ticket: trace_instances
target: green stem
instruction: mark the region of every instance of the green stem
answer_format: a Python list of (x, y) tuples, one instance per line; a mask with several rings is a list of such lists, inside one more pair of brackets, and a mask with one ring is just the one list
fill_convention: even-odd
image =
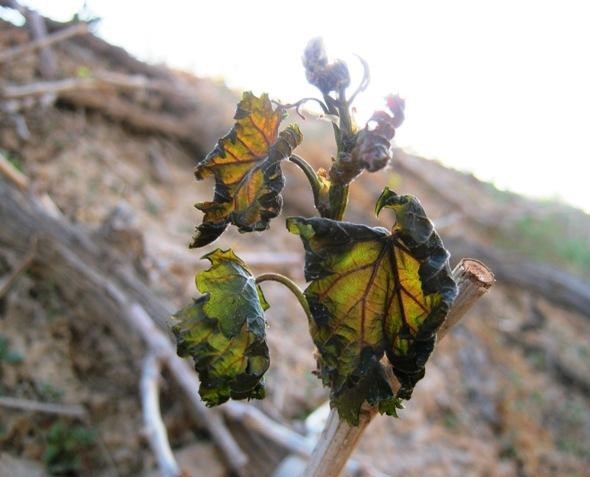
[(287, 277), (281, 274), (269, 272), (258, 276), (256, 279), (257, 284), (261, 283), (265, 281), (275, 281), (280, 283), (287, 287), (291, 292), (297, 299), (306, 314), (307, 318), (311, 321), (313, 319), (309, 305), (304, 295), (297, 285), (293, 281)]
[(328, 194), (329, 212), (325, 217), (335, 220), (342, 220), (348, 203), (349, 184), (342, 185), (331, 183)]
[[(350, 104), (346, 99), (345, 90), (341, 89), (338, 93), (338, 99), (336, 100), (328, 96), (325, 100), (331, 110), (332, 114), (336, 113), (339, 118), (339, 126), (334, 125), (334, 130), (337, 147), (337, 152), (336, 159), (331, 168), (331, 172), (338, 168), (338, 164), (342, 153), (347, 153), (349, 139), (353, 137), (353, 124), (349, 109)], [(328, 206), (322, 216), (336, 220), (342, 220), (348, 203), (349, 184), (339, 184), (331, 180), (328, 195)]]
[(343, 88), (339, 91), (338, 108), (340, 119), (340, 127), (344, 132), (344, 134), (352, 134), (352, 120), (349, 109), (350, 108), (350, 104), (346, 99), (345, 89)]
[(318, 177), (312, 166), (306, 161), (298, 155), (292, 154), (289, 158), (289, 160), (299, 167), (303, 172), (308, 180), (311, 186), (314, 198), (316, 209), (320, 210), (321, 205), (320, 202), (320, 182)]
[[(339, 110), (334, 104), (336, 100), (335, 100), (327, 94), (324, 94), (324, 101), (328, 108), (329, 114), (336, 116), (341, 120)], [(340, 127), (335, 124), (332, 124), (336, 143), (337, 145), (337, 150), (340, 151), (341, 147), (341, 134)]]

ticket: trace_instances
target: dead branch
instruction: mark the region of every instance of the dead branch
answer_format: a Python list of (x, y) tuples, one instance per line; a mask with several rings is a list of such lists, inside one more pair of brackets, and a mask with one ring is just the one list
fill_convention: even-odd
[(125, 123), (138, 130), (153, 132), (176, 138), (181, 141), (191, 145), (196, 149), (200, 149), (202, 142), (199, 135), (203, 128), (202, 124), (198, 125), (194, 119), (187, 121), (180, 116), (175, 114), (152, 111), (134, 103), (122, 99), (115, 94), (108, 97), (102, 97), (89, 91), (77, 90), (71, 90), (60, 93), (60, 100), (78, 107), (91, 109), (99, 112), (115, 120)]
[[(79, 261), (101, 278), (108, 277), (108, 281), (115, 283), (130, 300), (141, 303), (145, 310), (165, 330), (168, 318), (177, 308), (153, 291), (134, 271), (132, 264), (122, 261), (119, 257), (111, 256), (109, 251), (92, 240), (90, 231), (81, 226), (69, 223), (60, 214), (48, 209), (42, 199), (18, 191), (13, 187), (0, 175), (0, 243), (17, 253), (25, 254), (28, 250), (30, 237), (37, 235), (45, 242), (50, 242), (48, 247), (38, 246), (35, 261), (44, 273), (63, 285), (65, 296), (77, 300), (82, 299), (87, 308), (98, 316), (109, 317), (118, 315), (120, 309), (117, 304), (92, 288), (93, 281), (85, 278), (84, 269), (78, 270), (76, 265)], [(50, 244), (60, 244), (61, 248), (68, 250), (76, 259), (71, 265), (60, 260), (60, 250)], [(124, 332), (121, 337), (128, 340), (128, 333)]]
[(84, 406), (53, 403), (39, 402), (25, 399), (0, 396), (0, 406), (27, 411), (63, 415), (82, 418), (87, 417), (87, 412)]
[(111, 72), (103, 71), (94, 73), (93, 77), (77, 78), (69, 78), (52, 81), (38, 82), (21, 85), (7, 85), (3, 87), (0, 93), (1, 97), (8, 100), (13, 99), (19, 99), (30, 96), (53, 95), (60, 95), (70, 92), (78, 92), (111, 87), (121, 90), (148, 89), (161, 90), (166, 88), (166, 85), (150, 80), (143, 76), (133, 76)]
[[(96, 57), (107, 59), (112, 66), (118, 69), (122, 69), (132, 73), (146, 76), (150, 78), (155, 78), (167, 81), (171, 81), (175, 80), (174, 74), (167, 69), (162, 67), (149, 64), (137, 59), (130, 54), (123, 48), (115, 46), (96, 36), (92, 35), (85, 35), (72, 38), (71, 41), (82, 48), (92, 51)], [(68, 24), (45, 18), (45, 22), (49, 32), (53, 33), (67, 28)], [(0, 0), (0, 5), (9, 7), (10, 0)]]
[[(136, 59), (122, 48), (114, 46), (92, 34), (74, 36), (61, 44), (61, 48), (72, 60), (86, 63), (96, 58), (108, 63), (108, 68), (126, 73), (130, 76), (138, 76), (146, 78), (149, 83), (149, 90), (155, 92), (149, 96), (149, 104), (156, 106), (140, 105), (136, 98), (123, 98), (115, 94), (99, 96), (88, 90), (66, 91), (59, 94), (60, 102), (77, 107), (92, 109), (115, 120), (123, 122), (140, 131), (153, 132), (176, 138), (193, 151), (202, 154), (203, 148), (214, 142), (226, 129), (235, 98), (228, 92), (221, 95), (214, 109), (206, 98), (212, 94), (218, 95), (222, 89), (207, 80), (188, 81), (179, 74), (159, 65), (150, 65)], [(71, 26), (71, 23), (61, 23), (44, 17), (49, 33), (58, 32)], [(0, 0), (0, 6), (16, 8), (11, 0)], [(227, 108), (225, 113), (220, 112), (220, 104), (225, 98), (228, 102), (221, 106)], [(10, 104), (11, 109), (18, 109), (18, 105)], [(27, 12), (25, 8), (19, 6), (21, 12)]]
[(27, 176), (26, 176), (12, 165), (0, 151), (0, 174), (4, 176), (20, 189), (25, 191), (29, 185), (29, 181)]
[(18, 278), (21, 274), (27, 270), (32, 263), (35, 255), (36, 244), (37, 240), (36, 237), (33, 237), (30, 247), (28, 251), (25, 256), (21, 259), (17, 265), (11, 272), (7, 278), (0, 284), (0, 299), (7, 293)]
[[(121, 48), (113, 46), (91, 34), (73, 36), (62, 44), (62, 49), (75, 61), (85, 62), (95, 57), (108, 62), (110, 68), (129, 73), (123, 84), (113, 81), (113, 77), (74, 78), (85, 81), (59, 83), (54, 85), (10, 86), (6, 94), (19, 96), (24, 99), (43, 98), (56, 99), (54, 94), (41, 94), (43, 90), (58, 90), (58, 99), (65, 104), (94, 110), (114, 120), (123, 122), (140, 131), (162, 134), (175, 138), (200, 155), (203, 151), (203, 145), (212, 144), (227, 128), (228, 116), (219, 113), (219, 102), (213, 110), (203, 98), (211, 92), (219, 92), (219, 88), (204, 80), (188, 82), (178, 74), (160, 66), (146, 64), (138, 60)], [(116, 93), (120, 88), (128, 88), (152, 91), (148, 102), (157, 106), (140, 105), (137, 97), (125, 98)], [(44, 17), (49, 32), (54, 33), (69, 28), (72, 24), (56, 22)], [(23, 108), (19, 101), (5, 97), (1, 109), (14, 112)], [(29, 10), (10, 0), (0, 0), (0, 6), (15, 8), (25, 16)], [(228, 93), (228, 114), (233, 99)], [(98, 95), (94, 93), (99, 86), (104, 94)], [(21, 96), (33, 93), (37, 96)], [(113, 94), (106, 94), (110, 88)]]
[(161, 365), (158, 355), (152, 351), (149, 351), (143, 363), (142, 372), (140, 383), (140, 393), (142, 404), (143, 416), (146, 435), (156, 459), (158, 466), (163, 477), (179, 477), (181, 474), (169, 444), (166, 429), (161, 417), (159, 401), (159, 384)]
[(31, 134), (26, 121), (22, 115), (16, 113), (11, 115), (11, 119), (15, 127), (18, 137), (22, 140), (26, 142), (30, 140)]
[[(313, 452), (307, 467), (302, 475), (309, 477), (335, 477), (339, 475), (368, 425), (379, 410), (373, 406), (365, 405), (360, 417), (359, 426), (353, 426), (339, 419), (337, 411), (331, 410), (326, 426)], [(457, 307), (453, 307), (448, 316), (449, 325), (440, 331), (439, 338), (443, 338), (450, 327), (456, 324), (477, 301), (494, 283), (494, 275), (481, 262), (470, 259), (463, 259), (452, 272), (458, 286)], [(399, 388), (399, 383), (393, 381), (392, 389), (395, 393)]]
[(220, 408), (227, 417), (239, 422), (278, 443), (283, 447), (293, 453), (306, 458), (310, 456), (313, 446), (305, 437), (273, 420), (257, 408), (237, 401), (231, 401), (226, 403)]
[(25, 44), (14, 47), (0, 52), (0, 64), (14, 60), (26, 54), (55, 44), (69, 39), (75, 36), (89, 33), (89, 29), (87, 23), (78, 23), (76, 24), (53, 33)]
[[(198, 397), (197, 390), (198, 377), (189, 364), (178, 357), (174, 347), (168, 338), (155, 325), (153, 321), (138, 303), (127, 305), (127, 313), (124, 315), (132, 326), (141, 336), (151, 350), (159, 356), (183, 391), (191, 406), (191, 410), (197, 414), (199, 421), (203, 423), (222, 452), (233, 471), (242, 476), (249, 459), (241, 450), (225, 426), (218, 410), (209, 410)], [(123, 304), (125, 299), (115, 287), (106, 284), (107, 292)]]
[[(37, 12), (28, 8), (26, 11), (27, 24), (31, 33), (31, 35), (34, 41), (44, 42), (47, 38), (47, 28), (43, 17)], [(54, 54), (48, 46), (44, 46), (40, 48), (39, 66), (39, 70), (44, 78), (54, 78), (57, 72), (57, 63)]]
[[(196, 146), (195, 131), (200, 129), (194, 122), (182, 120), (178, 115), (152, 111), (135, 103), (124, 99), (118, 95), (118, 91), (133, 90), (153, 90), (165, 95), (178, 95), (177, 91), (171, 93), (172, 85), (137, 75), (134, 76), (111, 72), (103, 71), (94, 73), (93, 77), (83, 78), (69, 78), (53, 81), (38, 82), (22, 85), (6, 85), (0, 89), (0, 97), (7, 104), (33, 97), (60, 99), (79, 107), (96, 110), (116, 120), (124, 122), (137, 129), (160, 133), (177, 138), (185, 142)], [(103, 94), (97, 95), (99, 89)]]

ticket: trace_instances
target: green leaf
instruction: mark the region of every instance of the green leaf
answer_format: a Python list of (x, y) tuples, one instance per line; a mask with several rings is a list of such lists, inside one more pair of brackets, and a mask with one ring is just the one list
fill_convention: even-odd
[(173, 331), (177, 340), (177, 352), (181, 357), (191, 356), (195, 362), (195, 368), (199, 374), (201, 382), (199, 394), (208, 406), (218, 405), (230, 399), (262, 399), (265, 395), (263, 376), (269, 365), (269, 353), (265, 338), (265, 328), (264, 311), (269, 307), (260, 289), (244, 263), (230, 250), (217, 249), (203, 257), (211, 261), (211, 268), (196, 275), (197, 288), (205, 294), (173, 316), (176, 321)]
[(215, 191), (213, 201), (195, 204), (195, 207), (205, 213), (202, 224), (197, 227), (190, 247), (199, 247), (209, 244), (221, 235), (229, 223), (236, 225), (241, 232), (259, 231), (268, 229), (270, 219), (276, 217), (280, 212), (282, 205), (282, 198), (280, 194), (284, 185), (284, 179), (280, 166), (280, 161), (289, 157), (292, 151), (302, 140), (302, 134), (296, 125), (289, 126), (282, 132), (278, 132), (279, 125), (285, 113), (281, 107), (274, 107), (265, 93), (259, 99), (250, 92), (245, 92), (234, 117), (236, 122), (233, 128), (227, 135), (220, 139), (217, 145), (195, 169), (195, 176), (199, 180), (212, 175), (215, 179)]
[[(288, 230), (301, 236), (306, 252), (305, 275), (310, 284), (305, 292), (313, 317), (310, 327), (311, 334), (319, 353), (319, 373), (324, 383), (331, 387), (331, 401), (342, 418), (357, 425), (360, 407), (364, 401), (379, 406), (381, 412), (392, 414), (400, 407), (400, 399), (410, 399), (415, 383), (423, 377), (425, 364), (434, 346), (437, 330), (443, 322), (456, 294), (456, 286), (451, 277), (448, 262), (449, 255), (416, 198), (409, 196), (399, 196), (387, 188), (377, 202), (377, 212), (386, 207), (395, 211), (397, 222), (391, 233), (380, 227), (375, 228), (323, 218), (288, 218)], [(402, 387), (394, 396), (385, 378), (383, 366), (380, 362), (384, 355)]]

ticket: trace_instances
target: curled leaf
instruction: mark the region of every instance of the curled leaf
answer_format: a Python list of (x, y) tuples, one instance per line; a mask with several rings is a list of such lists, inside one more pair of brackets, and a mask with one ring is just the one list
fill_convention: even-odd
[[(391, 95), (386, 98), (387, 104), (393, 116), (383, 111), (376, 111), (369, 120), (366, 127), (362, 130), (358, 132), (355, 146), (352, 152), (351, 161), (358, 164), (370, 172), (374, 172), (381, 169), (387, 165), (391, 158), (390, 153), (391, 141), (395, 134), (395, 130), (403, 123), (404, 115), (405, 101), (397, 96)], [(370, 129), (370, 125), (375, 126)]]
[(172, 327), (177, 340), (177, 352), (181, 357), (192, 356), (201, 381), (199, 393), (205, 403), (209, 406), (221, 404), (229, 399), (260, 399), (264, 397), (263, 376), (269, 365), (269, 353), (265, 338), (265, 327), (264, 312), (268, 307), (263, 295), (245, 264), (230, 250), (224, 251), (217, 249), (203, 257), (211, 261), (211, 268), (196, 275), (197, 288), (205, 294), (173, 316), (177, 323)]
[[(305, 292), (313, 317), (310, 327), (311, 334), (319, 352), (319, 373), (325, 385), (331, 386), (331, 402), (342, 418), (354, 424), (358, 423), (360, 407), (364, 401), (377, 405), (381, 411), (392, 415), (399, 406), (399, 399), (410, 399), (415, 383), (423, 377), (425, 364), (433, 348), (437, 329), (442, 324), (456, 293), (456, 287), (450, 275), (448, 255), (417, 199), (410, 196), (398, 196), (387, 188), (378, 201), (378, 211), (387, 206), (396, 212), (397, 222), (391, 233), (384, 229), (321, 218), (288, 218), (288, 230), (301, 236), (306, 252), (305, 275), (310, 284)], [(385, 377), (383, 366), (380, 361), (385, 353), (402, 388), (394, 395)]]
[(330, 207), (330, 199), (329, 195), (330, 191), (330, 185), (329, 172), (323, 168), (319, 168), (316, 173), (317, 181), (317, 191), (314, 191), (314, 200), (316, 208), (322, 217), (329, 213)]
[(364, 170), (375, 172), (385, 167), (391, 159), (390, 150), (392, 140), (395, 134), (395, 130), (403, 123), (405, 103), (399, 96), (389, 95), (386, 100), (390, 113), (383, 111), (376, 111), (369, 120), (363, 129), (354, 132), (350, 135), (344, 135), (342, 139), (342, 146), (337, 159), (330, 170), (330, 180), (336, 185), (347, 185), (359, 175)]
[(303, 62), (308, 82), (318, 88), (325, 96), (332, 92), (337, 92), (350, 86), (350, 76), (348, 68), (343, 61), (337, 59), (334, 63), (329, 63), (322, 39), (318, 37), (310, 40), (304, 51)]
[(302, 140), (302, 134), (296, 125), (289, 126), (282, 132), (278, 132), (279, 125), (284, 116), (284, 110), (278, 106), (274, 109), (266, 93), (259, 98), (249, 92), (245, 92), (234, 117), (236, 122), (233, 128), (227, 135), (220, 139), (217, 145), (195, 169), (195, 175), (198, 180), (213, 175), (215, 179), (215, 192), (213, 201), (196, 204), (196, 208), (204, 212), (203, 223), (197, 227), (190, 247), (199, 247), (209, 244), (221, 235), (229, 223), (236, 225), (241, 232), (260, 231), (268, 228), (270, 220), (279, 214), (282, 206), (282, 198), (280, 194), (284, 185), (284, 179), (280, 166), (280, 161), (289, 157), (292, 151)]

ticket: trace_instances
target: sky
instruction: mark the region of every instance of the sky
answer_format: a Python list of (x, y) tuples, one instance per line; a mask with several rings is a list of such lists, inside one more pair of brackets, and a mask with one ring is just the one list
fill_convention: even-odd
[[(87, 10), (102, 18), (96, 33), (145, 60), (163, 63), (201, 75), (222, 78), (230, 87), (268, 93), (286, 103), (318, 93), (306, 83), (300, 59), (307, 40), (322, 35), (330, 57), (346, 59), (354, 76), (361, 80), (357, 54), (369, 62), (372, 80), (368, 90), (357, 99), (358, 118), (361, 122), (382, 105), (387, 93), (399, 93), (406, 101), (406, 121), (396, 134), (396, 145), (494, 183), (497, 187), (540, 198), (562, 200), (590, 212), (590, 186), (588, 182), (590, 155), (589, 115), (590, 107), (590, 3), (586, 1), (502, 1), (371, 1), (355, 2), (322, 0), (289, 2), (253, 0), (218, 1), (86, 0)], [(20, 0), (54, 19), (68, 19), (83, 6), (84, 0)]]

